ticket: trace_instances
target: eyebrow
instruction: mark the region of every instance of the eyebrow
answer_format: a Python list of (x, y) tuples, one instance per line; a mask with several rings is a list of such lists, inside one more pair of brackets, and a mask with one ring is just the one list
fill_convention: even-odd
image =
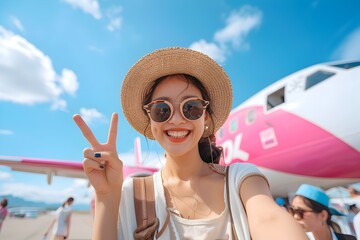
[[(202, 98), (194, 95), (185, 95), (187, 96), (183, 96), (178, 103), (179, 103), (185, 100), (185, 99), (192, 98)], [(152, 101), (160, 100), (164, 100), (168, 101), (172, 103), (171, 99), (172, 101), (172, 99), (168, 97), (158, 97), (160, 98), (152, 99)]]

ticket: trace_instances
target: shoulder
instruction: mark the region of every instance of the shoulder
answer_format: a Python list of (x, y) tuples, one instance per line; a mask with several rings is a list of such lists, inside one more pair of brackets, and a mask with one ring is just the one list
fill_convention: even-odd
[(132, 189), (133, 183), (133, 178), (131, 177), (127, 177), (123, 182), (123, 189), (126, 188), (127, 188), (131, 187)]
[(247, 163), (234, 163), (229, 166), (230, 167), (229, 172), (230, 176), (235, 176), (236, 178), (240, 178), (244, 180), (246, 178), (252, 176), (260, 176), (266, 179), (262, 172), (253, 164)]
[(229, 165), (230, 169), (234, 169), (235, 171), (250, 172), (255, 172), (260, 173), (259, 169), (253, 164), (249, 163), (241, 163), (237, 162), (235, 163), (231, 163), (233, 164)]
[(133, 178), (131, 177), (129, 177), (125, 179), (124, 180), (122, 188), (122, 198), (127, 197), (133, 197)]
[(264, 180), (265, 180), (266, 184), (269, 186), (268, 180), (267, 179), (263, 173), (253, 164), (247, 163), (234, 163), (230, 165), (229, 174), (230, 183), (233, 182), (239, 187), (248, 179), (260, 178)]

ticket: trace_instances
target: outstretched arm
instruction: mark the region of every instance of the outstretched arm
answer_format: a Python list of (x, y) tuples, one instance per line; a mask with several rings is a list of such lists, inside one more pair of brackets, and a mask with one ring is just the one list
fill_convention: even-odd
[(108, 240), (117, 239), (117, 229), (119, 206), (121, 196), (121, 192), (123, 180), (123, 163), (118, 157), (116, 147), (116, 143), (118, 119), (118, 116), (115, 112), (112, 117), (108, 135), (108, 139), (106, 143), (100, 144), (90, 129), (83, 120), (80, 115), (74, 115), (74, 120), (82, 132), (84, 136), (89, 142), (92, 148), (88, 148), (84, 150), (84, 157), (83, 164), (84, 170), (88, 177), (90, 182), (94, 188), (96, 193), (94, 223), (93, 240), (110, 239)]
[(52, 221), (44, 235), (45, 236), (47, 236), (48, 235), (56, 220), (54, 218), (53, 221)]
[(245, 207), (248, 217), (251, 236), (255, 240), (269, 239), (286, 240), (290, 239), (295, 240), (309, 240), (306, 236), (305, 232), (289, 213), (279, 207), (272, 198), (269, 187), (265, 179), (259, 176), (252, 176), (247, 178), (240, 187), (240, 196)]

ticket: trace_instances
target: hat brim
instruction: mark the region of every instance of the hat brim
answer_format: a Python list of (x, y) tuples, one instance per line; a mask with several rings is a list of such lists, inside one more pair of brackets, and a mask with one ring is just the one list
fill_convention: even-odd
[(342, 216), (346, 216), (344, 214), (340, 212), (336, 209), (332, 207), (329, 207), (329, 212), (332, 214), (330, 215)]
[(210, 97), (210, 106), (213, 111), (212, 117), (214, 121), (214, 126), (208, 126), (216, 132), (223, 124), (226, 120), (231, 110), (232, 104), (232, 88), (229, 78), (221, 66), (208, 56), (200, 52), (185, 48), (174, 47), (176, 48), (166, 48), (157, 50), (143, 57), (131, 67), (125, 77), (122, 85), (121, 96), (122, 109), (125, 116), (134, 129), (149, 139), (154, 139), (149, 123), (149, 117), (143, 112), (143, 101), (146, 94), (154, 81), (159, 78), (164, 76), (176, 74), (188, 74), (198, 79), (204, 86), (208, 92)]

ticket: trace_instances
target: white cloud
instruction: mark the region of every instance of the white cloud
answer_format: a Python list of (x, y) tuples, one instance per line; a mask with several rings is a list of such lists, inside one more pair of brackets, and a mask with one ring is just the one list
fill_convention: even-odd
[(2, 171), (0, 171), (0, 179), (1, 181), (8, 180), (12, 178), (12, 175), (10, 173)]
[(109, 24), (107, 25), (107, 29), (111, 32), (113, 32), (119, 29), (120, 29), (122, 22), (122, 18), (118, 17), (111, 19)]
[(79, 83), (78, 83), (76, 74), (71, 70), (67, 69), (63, 69), (62, 72), (62, 74), (59, 80), (61, 85), (65, 92), (70, 93), (68, 94), (74, 95), (78, 89), (79, 87)]
[(11, 19), (13, 23), (16, 27), (16, 28), (22, 32), (24, 32), (24, 28), (21, 22), (17, 17), (13, 16), (11, 16)]
[(345, 39), (335, 51), (333, 54), (332, 58), (338, 60), (348, 60), (359, 59), (360, 57), (360, 28), (357, 28), (346, 37)]
[(0, 129), (0, 135), (12, 135), (15, 133), (13, 131), (6, 129)]
[(75, 204), (90, 204), (90, 201), (93, 195), (93, 188), (88, 188), (87, 186), (79, 185), (77, 184), (75, 179), (71, 180), (69, 179), (70, 183), (65, 186), (37, 186), (19, 182), (13, 183), (3, 183), (1, 190), (1, 195), (11, 195), (32, 201), (38, 201), (48, 203), (60, 203), (66, 200), (67, 197), (72, 196), (75, 198)]
[(91, 15), (96, 19), (101, 19), (102, 16), (98, 1), (96, 0), (65, 0), (63, 1), (69, 4), (75, 8), (79, 8), (86, 13), (90, 14)]
[(105, 121), (105, 119), (104, 115), (95, 109), (94, 108), (90, 109), (82, 108), (80, 110), (80, 114), (85, 122), (89, 125), (95, 120)]
[(103, 50), (102, 49), (92, 45), (89, 45), (88, 48), (89, 50), (97, 53), (102, 54), (103, 52)]
[(66, 110), (66, 101), (60, 98), (63, 93), (69, 93), (74, 94), (78, 87), (76, 75), (71, 70), (63, 69), (61, 77), (56, 73), (53, 67), (51, 59), (24, 38), (11, 32), (0, 26), (0, 101), (8, 101), (19, 104), (34, 105), (34, 104), (52, 102), (52, 109)]
[(219, 46), (214, 43), (209, 43), (202, 39), (197, 42), (192, 43), (189, 48), (199, 51), (209, 56), (215, 60), (215, 61), (220, 62), (220, 63), (225, 61), (226, 57), (225, 56), (225, 50), (221, 49)]
[(200, 51), (208, 55), (218, 62), (220, 63), (225, 62), (227, 56), (233, 48), (249, 49), (250, 44), (246, 43), (246, 38), (252, 30), (261, 24), (262, 14), (260, 10), (256, 8), (249, 5), (246, 5), (237, 11), (232, 12), (228, 18), (226, 19), (226, 23), (225, 27), (215, 32), (213, 42), (208, 42), (202, 39), (191, 44), (190, 48)]
[(253, 7), (247, 5), (247, 6), (242, 7), (239, 11), (235, 11), (227, 18), (226, 23), (227, 23), (225, 27), (215, 33), (214, 40), (221, 44), (232, 43), (233, 46), (236, 47), (243, 45), (247, 36), (251, 30), (258, 26), (261, 22), (262, 15), (260, 11)]
[(110, 8), (109, 8), (106, 13), (106, 15), (110, 22), (108, 23), (107, 28), (108, 31), (113, 32), (120, 29), (122, 25), (123, 20), (121, 16), (120, 15), (122, 11), (122, 7), (120, 6), (115, 6)]

